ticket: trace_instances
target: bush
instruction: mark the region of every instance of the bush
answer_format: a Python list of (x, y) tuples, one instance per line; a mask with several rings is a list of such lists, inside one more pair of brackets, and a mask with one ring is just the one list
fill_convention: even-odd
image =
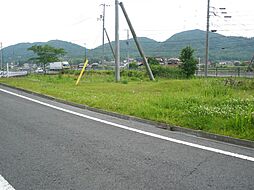
[(175, 79), (184, 78), (184, 77), (180, 69), (176, 67), (172, 67), (157, 65), (153, 65), (152, 64), (151, 69), (153, 73), (154, 77), (168, 78)]
[(145, 75), (145, 72), (137, 70), (122, 70), (121, 72), (121, 76), (126, 77), (130, 77), (134, 78), (143, 79)]
[(129, 65), (129, 69), (138, 69), (139, 66), (138, 65), (136, 62), (131, 62)]

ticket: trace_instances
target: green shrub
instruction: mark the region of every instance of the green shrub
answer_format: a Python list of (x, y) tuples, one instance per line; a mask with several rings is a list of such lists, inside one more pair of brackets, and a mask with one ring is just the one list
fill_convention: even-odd
[(159, 77), (163, 78), (176, 79), (184, 78), (184, 77), (180, 69), (176, 67), (170, 67), (158, 65), (153, 65), (152, 64), (151, 69), (154, 75), (154, 77)]
[(133, 62), (129, 64), (129, 69), (138, 69), (139, 66), (138, 65), (136, 62)]
[(134, 70), (122, 70), (121, 72), (121, 76), (124, 77), (129, 77), (133, 78), (142, 79), (145, 77), (145, 73), (144, 71)]
[(121, 83), (124, 84), (128, 84), (128, 80), (122, 80)]

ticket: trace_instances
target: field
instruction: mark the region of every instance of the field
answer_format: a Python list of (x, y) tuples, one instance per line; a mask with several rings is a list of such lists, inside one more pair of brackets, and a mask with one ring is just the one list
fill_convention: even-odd
[(250, 140), (254, 141), (254, 79), (218, 78), (207, 78), (209, 79), (200, 78), (187, 80), (185, 79), (168, 79), (158, 78), (153, 82), (149, 81), (142, 76), (126, 75), (122, 78), (122, 82), (115, 83), (113, 74), (110, 72), (90, 72), (85, 74), (78, 86), (74, 86), (78, 76), (72, 74), (56, 75), (30, 75), (26, 77), (16, 78), (0, 78), (0, 82), (21, 88), (28, 89), (32, 91), (52, 96), (69, 101), (78, 103), (105, 110), (138, 117), (177, 126), (201, 130), (212, 133)]

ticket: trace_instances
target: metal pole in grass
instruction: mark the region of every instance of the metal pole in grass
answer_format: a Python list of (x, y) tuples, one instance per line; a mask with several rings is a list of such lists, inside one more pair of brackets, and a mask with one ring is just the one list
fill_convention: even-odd
[(119, 34), (119, 8), (119, 4), (118, 0), (115, 0), (115, 78), (116, 82), (119, 82), (120, 80), (120, 51)]
[(208, 68), (209, 52), (209, 28), (210, 12), (210, 0), (208, 0), (207, 11), (207, 22), (206, 37), (205, 52), (205, 77), (209, 76), (208, 75)]

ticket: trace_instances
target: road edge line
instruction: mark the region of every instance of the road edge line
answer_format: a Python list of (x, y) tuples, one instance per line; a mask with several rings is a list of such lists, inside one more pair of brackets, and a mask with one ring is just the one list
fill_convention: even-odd
[(2, 89), (0, 89), (0, 91), (4, 92), (8, 94), (22, 98), (35, 103), (61, 111), (71, 114), (88, 119), (102, 123), (123, 129), (141, 134), (148, 136), (153, 137), (164, 140), (187, 146), (188, 146), (204, 150), (221, 154), (237, 158), (254, 162), (254, 157), (252, 157), (240, 154), (222, 150), (206, 146), (188, 142), (164, 136), (149, 132), (129, 127), (119, 124), (111, 122), (105, 120), (90, 116), (80, 113), (63, 108), (56, 106), (37, 100), (6, 90)]
[(0, 189), (3, 190), (16, 190), (13, 188), (14, 187), (10, 185), (7, 180), (5, 180), (3, 176), (0, 174)]
[(113, 112), (106, 111), (101, 109), (90, 107), (86, 105), (79, 104), (60, 99), (47, 95), (42, 94), (24, 89), (8, 85), (0, 82), (0, 85), (17, 90), (23, 91), (23, 92), (34, 95), (51, 100), (52, 100), (59, 103), (63, 103), (67, 105), (73, 106), (78, 108), (96, 112), (102, 114), (104, 114), (122, 119), (127, 120), (140, 122), (152, 125), (158, 128), (164, 129), (177, 132), (193, 135), (201, 138), (213, 140), (234, 145), (236, 145), (250, 148), (254, 148), (254, 141), (247, 140), (243, 139), (239, 139), (227, 136), (220, 135), (206, 132), (204, 131), (187, 128), (182, 128), (184, 127), (170, 125), (163, 123), (158, 122), (140, 118), (133, 116), (125, 115)]

